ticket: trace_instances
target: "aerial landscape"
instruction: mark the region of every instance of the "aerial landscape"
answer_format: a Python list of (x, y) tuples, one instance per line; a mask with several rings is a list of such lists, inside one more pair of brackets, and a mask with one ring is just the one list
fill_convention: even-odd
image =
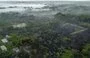
[(90, 1), (0, 1), (0, 58), (90, 58)]

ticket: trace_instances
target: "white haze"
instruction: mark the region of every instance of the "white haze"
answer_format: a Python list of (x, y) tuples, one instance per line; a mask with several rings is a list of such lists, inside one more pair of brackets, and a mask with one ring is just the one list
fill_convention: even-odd
[(90, 1), (90, 0), (0, 0), (1, 1)]

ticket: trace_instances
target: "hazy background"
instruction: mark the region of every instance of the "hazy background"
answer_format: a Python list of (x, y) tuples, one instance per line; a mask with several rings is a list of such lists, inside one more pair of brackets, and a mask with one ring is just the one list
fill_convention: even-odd
[(90, 1), (90, 0), (0, 0), (1, 1)]

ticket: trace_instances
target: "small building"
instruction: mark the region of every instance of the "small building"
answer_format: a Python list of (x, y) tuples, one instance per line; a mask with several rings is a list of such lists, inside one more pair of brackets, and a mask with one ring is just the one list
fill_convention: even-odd
[(13, 28), (23, 28), (27, 26), (27, 24), (25, 23), (21, 23), (19, 24), (13, 25)]
[(3, 43), (7, 43), (9, 41), (5, 38), (1, 40)]
[(5, 45), (1, 45), (3, 46), (0, 46), (1, 50), (3, 51), (7, 51), (7, 49)]
[(15, 48), (13, 48), (13, 52), (19, 53), (20, 51), (21, 50), (17, 47)]
[(7, 35), (4, 37), (9, 38), (12, 36)]

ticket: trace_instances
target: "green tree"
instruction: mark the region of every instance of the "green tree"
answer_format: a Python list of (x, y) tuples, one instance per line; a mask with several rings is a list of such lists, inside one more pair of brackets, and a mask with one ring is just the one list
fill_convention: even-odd
[(82, 51), (83, 55), (84, 53), (84, 58), (90, 58), (90, 44), (86, 44), (84, 47), (84, 49)]
[(73, 52), (70, 50), (64, 50), (66, 51), (62, 54), (61, 58), (74, 58)]

